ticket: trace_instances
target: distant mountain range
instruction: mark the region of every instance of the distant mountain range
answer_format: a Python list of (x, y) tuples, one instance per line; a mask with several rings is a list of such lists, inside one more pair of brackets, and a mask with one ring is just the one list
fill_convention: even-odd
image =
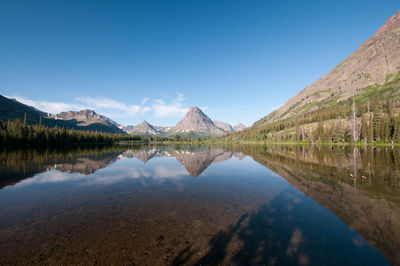
[(214, 125), (224, 130), (225, 132), (230, 133), (235, 132), (235, 129), (228, 123), (222, 121), (214, 120)]
[(236, 132), (241, 131), (247, 128), (247, 126), (241, 123), (238, 124), (233, 126), (233, 130)]
[(198, 137), (219, 136), (228, 134), (237, 131), (243, 130), (246, 126), (242, 124), (239, 124), (233, 127), (229, 124), (221, 121), (212, 121), (202, 110), (197, 107), (191, 107), (182, 121), (178, 122), (176, 126), (167, 126), (165, 127), (152, 125), (146, 121), (145, 121), (138, 125), (134, 126), (120, 126), (126, 133), (130, 134), (146, 136), (169, 136), (171, 137), (176, 135)]
[(93, 111), (89, 110), (84, 110), (77, 112), (65, 112), (54, 116), (48, 113), (43, 112), (31, 106), (26, 105), (14, 99), (10, 99), (0, 95), (0, 118), (3, 122), (10, 120), (19, 119), (23, 121), (26, 113), (26, 119), (28, 124), (39, 124), (40, 120), (42, 120), (42, 124), (49, 127), (59, 126), (60, 127), (72, 128), (81, 130), (96, 131), (114, 133), (125, 133), (120, 129), (118, 128), (116, 123), (105, 117), (97, 114)]
[(51, 127), (55, 126), (94, 131), (116, 133), (124, 133), (145, 136), (163, 136), (172, 137), (176, 135), (184, 136), (201, 137), (216, 136), (225, 135), (246, 128), (242, 123), (233, 127), (227, 123), (219, 121), (213, 121), (197, 107), (192, 107), (183, 119), (175, 126), (158, 126), (152, 125), (145, 121), (140, 124), (135, 126), (129, 125), (121, 125), (107, 117), (99, 114), (92, 110), (70, 111), (61, 113), (54, 115), (40, 111), (33, 107), (24, 104), (14, 99), (10, 99), (0, 95), (0, 119), (3, 121), (13, 120), (17, 118), (23, 121), (26, 113), (27, 124), (38, 124), (41, 118), (43, 125)]
[(167, 127), (154, 126), (150, 124), (146, 121), (144, 121), (140, 124), (135, 126), (127, 126), (125, 132), (129, 134), (135, 135), (152, 136), (164, 135), (169, 128)]

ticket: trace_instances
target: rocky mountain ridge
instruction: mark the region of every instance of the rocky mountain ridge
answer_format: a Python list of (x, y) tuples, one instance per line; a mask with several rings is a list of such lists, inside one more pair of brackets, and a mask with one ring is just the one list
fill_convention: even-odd
[(357, 50), (324, 76), (316, 81), (296, 95), (290, 99), (285, 104), (255, 123), (254, 126), (258, 126), (273, 122), (284, 120), (295, 116), (296, 115), (317, 110), (321, 105), (343, 101), (357, 95), (365, 93), (365, 88), (376, 85), (381, 85), (395, 79), (400, 71), (400, 10), (395, 15), (390, 18), (376, 33), (361, 45)]
[(233, 127), (228, 123), (221, 121), (210, 119), (199, 107), (191, 107), (183, 119), (174, 126), (156, 126), (145, 121), (138, 125), (134, 126), (121, 126), (119, 127), (129, 134), (133, 134), (145, 136), (169, 136), (171, 137), (176, 135), (197, 137), (220, 136), (242, 130), (247, 127), (240, 123), (234, 127)]
[(55, 119), (62, 120), (75, 120), (83, 124), (89, 124), (95, 122), (104, 123), (102, 124), (117, 126), (119, 125), (114, 121), (110, 119), (105, 116), (98, 114), (95, 111), (87, 109), (86, 109), (78, 111), (74, 111), (62, 112), (52, 117)]
[(5, 122), (5, 121), (18, 119), (22, 122), (26, 118), (28, 124), (39, 124), (41, 120), (43, 125), (50, 127), (56, 126), (61, 127), (72, 128), (80, 130), (97, 131), (115, 133), (125, 133), (119, 129), (114, 121), (104, 116), (97, 114), (93, 111), (89, 110), (84, 110), (77, 112), (64, 112), (57, 115), (53, 115), (39, 110), (31, 106), (26, 105), (14, 99), (10, 99), (0, 95), (0, 119)]
[(247, 128), (247, 126), (241, 123), (238, 124), (233, 126), (234, 131), (236, 132), (241, 131)]
[(216, 126), (224, 130), (225, 132), (230, 133), (235, 132), (234, 128), (228, 123), (222, 121), (216, 120), (213, 121)]
[(176, 135), (197, 137), (220, 136), (242, 130), (245, 126), (242, 124), (236, 125), (235, 128), (228, 123), (216, 120), (216, 121), (211, 120), (202, 110), (197, 107), (192, 107), (181, 121), (175, 126), (158, 126), (152, 125), (146, 121), (136, 126), (119, 124), (104, 115), (99, 114), (92, 110), (86, 109), (78, 111), (67, 111), (54, 115), (40, 111), (33, 107), (25, 105), (14, 99), (9, 99), (0, 95), (0, 102), (2, 105), (0, 108), (0, 117), (3, 121), (12, 120), (18, 118), (22, 121), (26, 113), (29, 124), (38, 124), (41, 118), (44, 125), (51, 127), (56, 125), (62, 127), (72, 128), (86, 130), (116, 133), (123, 133), (146, 136), (161, 136), (172, 137)]
[(168, 134), (185, 134), (196, 133), (204, 135), (210, 135), (215, 136), (228, 134), (224, 130), (216, 126), (212, 120), (206, 115), (205, 115), (203, 111), (197, 107), (191, 107), (185, 116), (184, 119), (177, 123), (177, 124)]
[(154, 126), (150, 124), (146, 121), (143, 121), (142, 123), (136, 126), (134, 126), (130, 129), (126, 131), (129, 134), (150, 136), (154, 136), (164, 134), (165, 132), (158, 129)]
[(86, 109), (78, 111), (72, 111), (62, 112), (56, 115), (49, 117), (58, 120), (62, 120), (69, 121), (75, 123), (79, 126), (87, 126), (96, 127), (93, 129), (100, 131), (104, 131), (101, 127), (107, 127), (111, 132), (116, 133), (123, 133), (123, 131), (118, 127), (118, 123), (105, 116), (99, 114), (92, 110)]

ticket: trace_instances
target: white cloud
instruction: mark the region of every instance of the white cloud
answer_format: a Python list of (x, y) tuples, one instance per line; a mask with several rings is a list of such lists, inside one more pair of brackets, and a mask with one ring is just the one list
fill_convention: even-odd
[(165, 180), (175, 180), (177, 181), (189, 175), (183, 166), (178, 167), (171, 165), (160, 165), (149, 167), (143, 164), (135, 164), (135, 167), (130, 167), (118, 165), (114, 165), (109, 168), (101, 169), (89, 175), (85, 175), (78, 173), (72, 173), (64, 172), (54, 169), (46, 172), (40, 173), (31, 178), (26, 179), (13, 186), (16, 188), (30, 186), (38, 184), (58, 183), (67, 182), (74, 182), (86, 185), (97, 185), (101, 184), (104, 185), (113, 184), (124, 180), (135, 179), (146, 179), (161, 182)]
[(32, 100), (21, 96), (13, 96), (9, 97), (28, 105), (32, 106), (39, 110), (55, 114), (65, 111), (76, 111), (84, 109), (91, 109), (97, 112), (113, 119), (120, 118), (132, 118), (146, 114), (154, 118), (160, 118), (164, 119), (169, 118), (183, 118), (189, 108), (184, 103), (186, 99), (182, 93), (177, 93), (175, 98), (168, 102), (162, 99), (153, 99), (146, 97), (141, 100), (139, 104), (129, 104), (106, 97), (74, 97), (74, 103), (39, 101)]
[(32, 106), (41, 111), (47, 112), (49, 113), (56, 114), (65, 111), (77, 110), (86, 109), (87, 107), (83, 105), (79, 104), (72, 104), (61, 102), (39, 101), (31, 100), (24, 97), (18, 96), (6, 96), (7, 98), (11, 98), (15, 99), (20, 102), (30, 106)]
[(147, 97), (143, 99), (142, 98), (141, 105), (144, 105), (147, 101), (148, 103), (149, 98)]
[(89, 109), (103, 109), (111, 111), (115, 111), (110, 113), (114, 116), (125, 117), (134, 116), (141, 112), (143, 107), (142, 105), (129, 105), (109, 98), (101, 97), (76, 97), (75, 100), (83, 103), (88, 106), (89, 106)]
[(158, 99), (153, 100), (152, 108), (154, 113), (154, 116), (158, 118), (173, 117), (183, 117), (187, 112), (189, 108), (183, 105), (184, 100), (185, 102), (185, 98), (183, 94), (179, 93), (177, 93), (177, 97), (170, 103), (166, 103), (162, 100)]

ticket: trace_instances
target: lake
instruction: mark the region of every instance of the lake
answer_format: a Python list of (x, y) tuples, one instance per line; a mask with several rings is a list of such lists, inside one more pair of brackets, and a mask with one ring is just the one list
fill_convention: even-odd
[(282, 145), (189, 146), (181, 145), (169, 146), (151, 145), (147, 146), (121, 146), (66, 151), (2, 150), (0, 156), (0, 265), (31, 264), (105, 264), (142, 265), (293, 265), (400, 265), (400, 148), (345, 147)]

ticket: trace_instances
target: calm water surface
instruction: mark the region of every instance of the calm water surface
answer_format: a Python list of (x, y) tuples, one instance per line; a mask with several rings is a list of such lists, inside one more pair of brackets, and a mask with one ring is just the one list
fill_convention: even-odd
[(139, 147), (121, 147), (63, 152), (20, 150), (4, 150), (0, 152), (0, 264), (108, 264), (145, 265), (260, 265), (290, 264), (307, 265), (375, 265), (400, 264), (400, 150), (387, 148), (314, 147), (292, 146), (234, 146), (230, 147), (194, 146), (143, 146)]

